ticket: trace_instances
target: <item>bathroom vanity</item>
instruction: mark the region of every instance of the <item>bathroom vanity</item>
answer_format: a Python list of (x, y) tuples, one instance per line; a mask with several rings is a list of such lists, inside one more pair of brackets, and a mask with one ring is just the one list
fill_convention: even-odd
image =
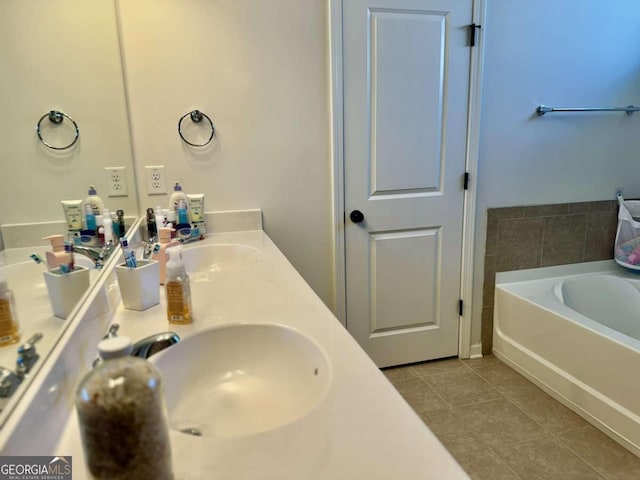
[[(0, 432), (0, 446), (4, 455), (48, 455), (73, 456), (73, 479), (88, 479), (73, 401), (76, 385), (90, 367), (98, 342), (112, 322), (120, 323), (119, 335), (125, 335), (136, 341), (156, 333), (172, 330), (182, 338), (181, 342), (151, 357), (165, 377), (173, 464), (176, 479), (393, 479), (462, 479), (469, 478), (440, 443), (261, 229), (260, 221), (247, 225), (259, 229), (210, 234), (205, 240), (186, 245), (183, 256), (190, 276), (195, 321), (189, 325), (168, 325), (163, 291), (160, 304), (141, 312), (123, 309), (115, 274), (106, 275), (55, 349), (14, 414)], [(241, 390), (242, 378), (253, 369), (258, 371), (262, 381), (273, 388), (271, 401), (246, 394), (247, 408), (219, 404), (201, 388), (203, 383), (218, 381), (226, 371), (227, 390)], [(178, 410), (185, 397), (193, 414), (193, 426)], [(184, 432), (186, 427), (200, 428), (201, 437)]]

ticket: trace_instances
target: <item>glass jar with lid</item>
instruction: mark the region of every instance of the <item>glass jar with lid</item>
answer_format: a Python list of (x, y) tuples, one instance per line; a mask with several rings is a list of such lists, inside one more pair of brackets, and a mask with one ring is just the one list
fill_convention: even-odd
[(156, 367), (146, 360), (129, 355), (132, 348), (131, 340), (126, 337), (114, 337), (101, 341), (98, 348), (102, 361), (83, 378), (77, 390), (75, 400), (86, 464), (93, 479), (104, 479), (169, 480), (173, 478), (168, 426), (161, 376)]

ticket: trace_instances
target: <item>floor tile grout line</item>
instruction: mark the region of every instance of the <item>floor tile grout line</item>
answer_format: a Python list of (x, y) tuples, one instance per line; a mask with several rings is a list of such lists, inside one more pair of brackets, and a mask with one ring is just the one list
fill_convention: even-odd
[(514, 474), (516, 478), (522, 480), (522, 477), (510, 467), (502, 457), (495, 451), (493, 446), (488, 447), (492, 452), (502, 463), (510, 472)]
[(574, 449), (558, 434), (557, 437), (560, 442), (573, 453), (579, 458), (583, 461), (606, 480), (610, 480), (609, 474), (603, 471), (599, 468), (593, 465), (585, 458), (581, 455)]

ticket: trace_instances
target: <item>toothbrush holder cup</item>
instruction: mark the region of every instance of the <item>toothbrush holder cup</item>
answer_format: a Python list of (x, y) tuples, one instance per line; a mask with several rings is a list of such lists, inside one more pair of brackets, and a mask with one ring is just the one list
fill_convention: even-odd
[(145, 310), (159, 304), (160, 298), (160, 269), (159, 262), (155, 260), (137, 260), (137, 268), (130, 268), (124, 263), (116, 266), (116, 273), (120, 290), (122, 302), (125, 309), (141, 311)]
[(88, 268), (81, 266), (76, 266), (74, 270), (68, 273), (62, 273), (61, 269), (59, 268), (44, 272), (44, 278), (53, 312), (55, 316), (65, 319), (70, 315), (80, 299), (90, 286), (90, 272)]

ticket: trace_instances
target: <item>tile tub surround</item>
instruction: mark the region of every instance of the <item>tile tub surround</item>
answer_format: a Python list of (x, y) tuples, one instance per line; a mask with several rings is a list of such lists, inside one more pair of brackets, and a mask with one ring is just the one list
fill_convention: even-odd
[(386, 376), (427, 425), (445, 445), (473, 480), (499, 480), (538, 479), (581, 480), (589, 479), (616, 480), (640, 478), (640, 459), (619, 445), (494, 356), (490, 355), (474, 360), (447, 359), (382, 370)]
[(618, 213), (617, 200), (606, 200), (589, 202), (495, 208), (488, 209), (487, 214), (484, 275), (481, 342), (483, 355), (489, 354), (492, 348), (494, 295), (495, 291), (495, 273), (499, 272), (612, 259)]

